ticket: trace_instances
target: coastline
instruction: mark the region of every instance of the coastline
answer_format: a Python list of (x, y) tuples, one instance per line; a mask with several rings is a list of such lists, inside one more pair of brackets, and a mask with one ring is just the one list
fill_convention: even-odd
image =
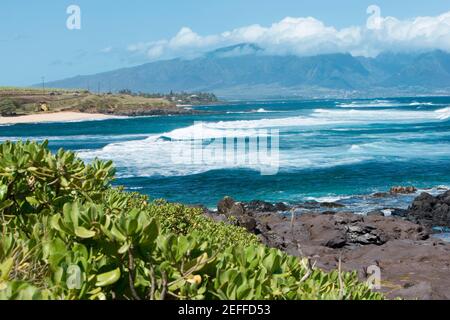
[(35, 123), (65, 122), (80, 121), (86, 121), (103, 120), (123, 118), (123, 116), (118, 116), (108, 115), (96, 113), (89, 113), (75, 112), (61, 111), (63, 112), (46, 113), (27, 115), (12, 117), (0, 117), (0, 125), (28, 124)]
[[(316, 267), (327, 272), (339, 269), (357, 273), (361, 281), (365, 281), (370, 273), (369, 268), (376, 267), (379, 271), (380, 281), (377, 290), (384, 293), (389, 299), (401, 298), (406, 299), (423, 299), (427, 300), (446, 299), (450, 298), (448, 272), (450, 253), (450, 243), (437, 237), (433, 225), (450, 226), (450, 209), (446, 205), (450, 200), (450, 191), (448, 190), (435, 196), (423, 192), (413, 200), (407, 210), (397, 209), (387, 215), (381, 210), (373, 211), (365, 215), (358, 214), (349, 210), (337, 210), (343, 206), (338, 203), (319, 202), (298, 204), (293, 206), (282, 203), (271, 203), (259, 200), (247, 202), (238, 202), (229, 197), (222, 198), (217, 205), (217, 209), (213, 211), (201, 207), (205, 215), (215, 221), (237, 225), (256, 235), (267, 246), (281, 250), (293, 256), (308, 257)], [(396, 189), (402, 193), (408, 190), (402, 187), (390, 189), (394, 193)]]

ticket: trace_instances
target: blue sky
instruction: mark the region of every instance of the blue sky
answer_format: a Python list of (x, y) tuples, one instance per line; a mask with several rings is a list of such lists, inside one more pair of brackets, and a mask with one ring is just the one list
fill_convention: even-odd
[[(0, 4), (0, 85), (27, 85), (39, 82), (43, 75), (48, 81), (81, 74), (89, 74), (138, 64), (153, 60), (178, 56), (182, 52), (193, 54), (231, 43), (237, 39), (247, 39), (248, 27), (257, 24), (258, 41), (277, 52), (306, 54), (332, 50), (362, 52), (362, 42), (367, 41), (373, 46), (381, 45), (370, 36), (370, 40), (360, 39), (361, 33), (349, 28), (353, 26), (365, 26), (368, 18), (366, 8), (373, 3), (381, 7), (381, 16), (392, 16), (399, 20), (393, 24), (403, 29), (404, 24), (399, 22), (421, 16), (435, 17), (450, 11), (450, 2), (446, 0), (409, 1), (321, 0), (308, 1), (294, 0), (183, 0), (148, 1), (142, 0), (123, 1), (89, 0), (44, 0), (36, 1), (14, 0), (2, 0)], [(312, 28), (321, 37), (326, 37), (327, 43), (344, 42), (350, 37), (349, 43), (324, 48), (323, 43), (302, 42), (305, 35), (298, 35), (298, 29)], [(70, 30), (66, 29), (67, 7), (73, 3), (81, 7), (81, 30)], [(287, 33), (279, 33), (287, 25), (293, 28), (294, 38), (285, 42)], [(410, 48), (413, 42), (401, 38), (398, 47)], [(315, 20), (283, 20), (287, 17), (313, 17)], [(223, 32), (235, 30), (238, 36), (224, 36)], [(292, 45), (294, 41), (302, 44), (302, 50)], [(442, 42), (442, 36), (426, 43)], [(335, 34), (329, 32), (328, 27), (336, 29)], [(284, 39), (283, 46), (277, 45), (280, 39)], [(273, 29), (269, 27), (278, 23)]]

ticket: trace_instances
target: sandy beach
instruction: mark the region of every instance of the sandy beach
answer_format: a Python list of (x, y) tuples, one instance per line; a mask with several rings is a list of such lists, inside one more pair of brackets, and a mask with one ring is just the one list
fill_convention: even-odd
[(46, 113), (29, 115), (13, 117), (0, 117), (0, 125), (14, 124), (35, 123), (58, 122), (83, 121), (100, 120), (113, 119), (122, 117), (100, 114), (95, 114), (75, 112), (59, 112), (55, 113)]

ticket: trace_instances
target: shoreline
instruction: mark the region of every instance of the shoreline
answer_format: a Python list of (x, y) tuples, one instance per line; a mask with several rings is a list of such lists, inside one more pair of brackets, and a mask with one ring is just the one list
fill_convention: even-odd
[[(296, 206), (289, 206), (283, 203), (270, 203), (258, 200), (247, 202), (238, 202), (227, 196), (217, 203), (217, 210), (211, 211), (202, 207), (204, 215), (217, 222), (228, 223), (242, 227), (259, 238), (264, 245), (281, 250), (292, 256), (306, 257), (318, 268), (327, 272), (341, 269), (350, 272), (356, 272), (362, 282), (367, 280), (369, 267), (376, 267), (379, 271), (380, 282), (377, 291), (382, 292), (390, 299), (400, 298), (433, 300), (450, 298), (448, 271), (450, 259), (450, 243), (446, 240), (436, 237), (432, 227), (437, 224), (450, 226), (450, 208), (444, 204), (450, 202), (450, 190), (434, 197), (424, 192), (414, 199), (407, 210), (397, 210), (394, 214), (386, 215), (381, 210), (373, 211), (366, 215), (362, 215), (346, 210), (339, 212), (340, 205), (336, 203), (318, 203), (314, 205), (305, 204)], [(315, 211), (317, 205), (323, 209)]]
[(13, 117), (0, 117), (0, 125), (30, 124), (37, 123), (67, 122), (84, 121), (106, 120), (111, 119), (116, 119), (125, 118), (122, 116), (118, 116), (101, 114), (97, 113), (87, 113), (77, 112), (61, 111), (63, 112), (46, 113), (26, 115), (19, 116)]

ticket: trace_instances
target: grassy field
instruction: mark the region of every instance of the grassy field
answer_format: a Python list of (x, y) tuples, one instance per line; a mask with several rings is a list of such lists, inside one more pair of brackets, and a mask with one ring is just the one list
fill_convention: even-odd
[(22, 88), (0, 87), (0, 115), (5, 116), (15, 116), (49, 112), (74, 111), (78, 112), (123, 115), (131, 115), (171, 114), (186, 113), (187, 110), (177, 107), (174, 103), (163, 98), (149, 98), (124, 94), (94, 94), (85, 90), (40, 89), (30, 88)]
[(44, 90), (41, 88), (18, 87), (0, 87), (0, 95), (16, 94), (21, 93), (19, 94), (34, 95), (40, 95), (40, 94), (53, 92), (58, 93), (70, 93), (86, 91), (83, 89), (78, 90), (74, 89), (67, 89), (51, 88), (47, 88)]

